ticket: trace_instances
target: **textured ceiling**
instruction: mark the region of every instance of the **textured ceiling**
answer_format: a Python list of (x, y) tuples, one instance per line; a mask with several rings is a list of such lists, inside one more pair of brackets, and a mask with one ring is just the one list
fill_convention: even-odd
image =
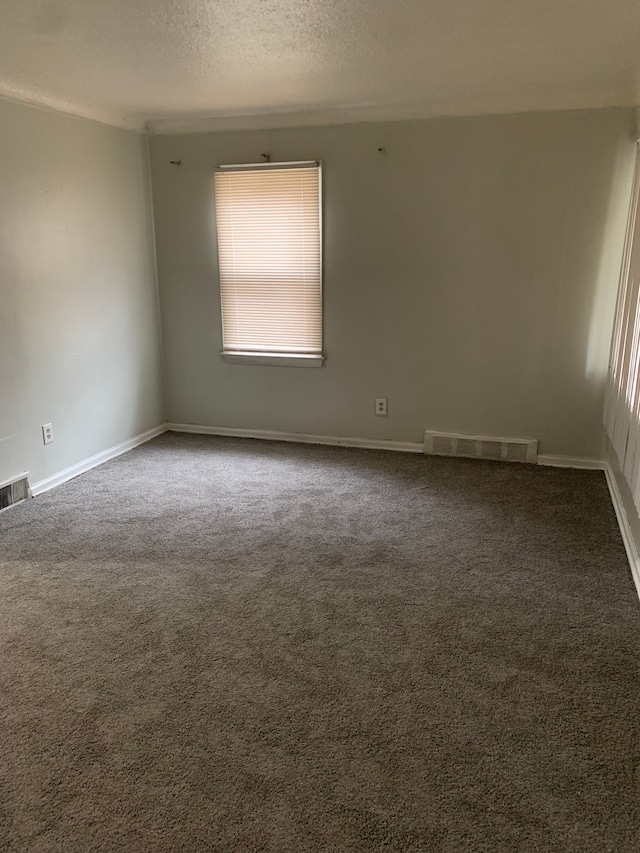
[(0, 94), (131, 127), (178, 130), (208, 119), (211, 126), (252, 126), (443, 114), (498, 112), (638, 103), (640, 76), (640, 0), (0, 0)]

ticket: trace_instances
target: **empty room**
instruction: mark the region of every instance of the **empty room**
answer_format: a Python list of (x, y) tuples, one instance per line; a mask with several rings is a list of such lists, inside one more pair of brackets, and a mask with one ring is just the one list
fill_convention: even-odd
[(21, 853), (634, 853), (640, 849), (640, 11), (636, 0), (180, 0), (1, 0), (0, 11), (0, 852)]

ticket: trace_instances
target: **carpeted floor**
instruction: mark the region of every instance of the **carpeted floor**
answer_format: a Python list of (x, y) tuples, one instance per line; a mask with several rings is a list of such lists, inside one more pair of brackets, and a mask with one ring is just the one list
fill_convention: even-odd
[(188, 853), (432, 851), (436, 853), (629, 853), (640, 850), (640, 610), (603, 474), (377, 452), (169, 434), (0, 516), (0, 850), (24, 853)]

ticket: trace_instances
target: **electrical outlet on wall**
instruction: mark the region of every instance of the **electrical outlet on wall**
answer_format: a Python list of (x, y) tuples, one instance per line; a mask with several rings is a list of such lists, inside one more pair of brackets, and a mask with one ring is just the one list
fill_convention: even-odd
[(376, 398), (375, 403), (375, 412), (376, 416), (387, 416), (387, 398)]
[(42, 425), (43, 441), (45, 445), (50, 444), (53, 440), (53, 436), (52, 423)]

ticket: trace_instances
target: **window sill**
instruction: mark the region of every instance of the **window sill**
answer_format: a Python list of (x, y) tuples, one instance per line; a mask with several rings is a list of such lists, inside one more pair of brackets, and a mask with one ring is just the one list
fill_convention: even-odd
[(292, 354), (277, 354), (253, 352), (223, 352), (221, 354), (222, 360), (229, 364), (243, 364), (281, 366), (289, 366), (309, 368), (318, 368), (322, 367), (324, 359), (324, 355)]

